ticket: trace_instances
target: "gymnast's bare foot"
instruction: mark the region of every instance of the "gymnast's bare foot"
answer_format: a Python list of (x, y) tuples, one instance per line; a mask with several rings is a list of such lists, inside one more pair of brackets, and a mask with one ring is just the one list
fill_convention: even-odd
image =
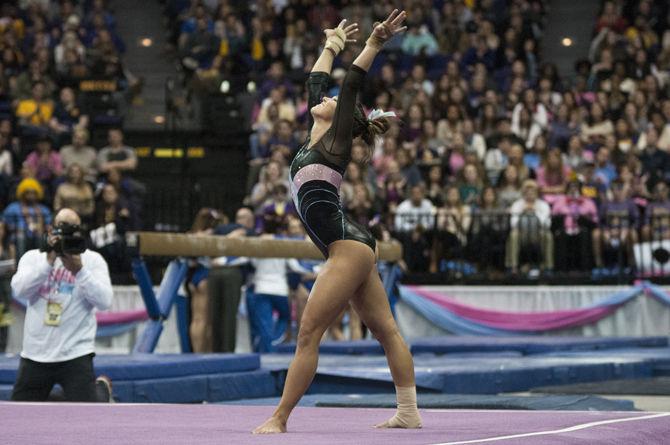
[(253, 434), (267, 434), (286, 433), (286, 423), (278, 418), (273, 416), (268, 419), (260, 426), (253, 430)]
[(385, 422), (376, 425), (375, 428), (391, 428), (414, 429), (422, 428), (422, 422), (418, 410), (414, 413), (398, 413), (393, 417)]

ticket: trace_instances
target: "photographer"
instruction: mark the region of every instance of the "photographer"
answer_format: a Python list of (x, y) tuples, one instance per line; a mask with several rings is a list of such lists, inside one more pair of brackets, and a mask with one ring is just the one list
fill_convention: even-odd
[(113, 293), (106, 261), (97, 253), (86, 249), (85, 239), (79, 225), (81, 221), (78, 215), (71, 209), (62, 209), (57, 215), (42, 248), (28, 251), (21, 258), (11, 284), (15, 296), (27, 303), (21, 360), (12, 396), (13, 401), (43, 401), (47, 399), (54, 384), (60, 383), (67, 401), (96, 401), (96, 382), (93, 369), (94, 343), (96, 328), (95, 309), (106, 309), (110, 307)]

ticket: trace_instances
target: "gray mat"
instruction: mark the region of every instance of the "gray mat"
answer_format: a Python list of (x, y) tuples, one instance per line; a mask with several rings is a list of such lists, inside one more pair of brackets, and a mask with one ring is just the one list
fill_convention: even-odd
[[(530, 396), (472, 395), (418, 394), (418, 407), (424, 409), (478, 409), (501, 410), (544, 410), (571, 411), (635, 411), (634, 402), (627, 400), (611, 400), (593, 396), (583, 396), (559, 395), (544, 396), (536, 395)], [(396, 408), (395, 394), (319, 394), (305, 395), (300, 402), (300, 406), (336, 407), (377, 408)], [(279, 402), (279, 398), (261, 398), (222, 402), (222, 404), (239, 405), (265, 405), (274, 406)]]
[(656, 378), (614, 380), (610, 380), (599, 382), (574, 384), (566, 385), (541, 387), (533, 388), (531, 392), (538, 393), (561, 394), (580, 394), (635, 395), (666, 395), (670, 396), (670, 377), (654, 377)]

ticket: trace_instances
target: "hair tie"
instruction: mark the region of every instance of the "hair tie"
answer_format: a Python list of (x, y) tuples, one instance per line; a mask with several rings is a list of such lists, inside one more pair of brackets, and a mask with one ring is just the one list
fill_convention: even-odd
[(387, 117), (391, 117), (396, 118), (397, 116), (395, 112), (394, 111), (390, 111), (384, 112), (383, 110), (379, 109), (374, 109), (366, 116), (370, 120), (374, 120), (380, 118)]

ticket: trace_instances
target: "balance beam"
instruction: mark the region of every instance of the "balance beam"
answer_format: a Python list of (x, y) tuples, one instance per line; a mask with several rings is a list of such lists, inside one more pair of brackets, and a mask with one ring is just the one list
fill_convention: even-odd
[[(323, 260), (323, 255), (311, 241), (280, 239), (271, 239), (263, 237), (242, 237), (238, 238), (218, 236), (160, 232), (133, 232), (127, 238), (129, 247), (137, 247), (140, 255), (145, 256), (194, 257), (203, 256), (207, 257), (230, 256), (237, 256), (259, 258), (289, 258)], [(380, 260), (395, 262), (402, 258), (402, 246), (396, 241), (390, 242), (378, 242)]]

